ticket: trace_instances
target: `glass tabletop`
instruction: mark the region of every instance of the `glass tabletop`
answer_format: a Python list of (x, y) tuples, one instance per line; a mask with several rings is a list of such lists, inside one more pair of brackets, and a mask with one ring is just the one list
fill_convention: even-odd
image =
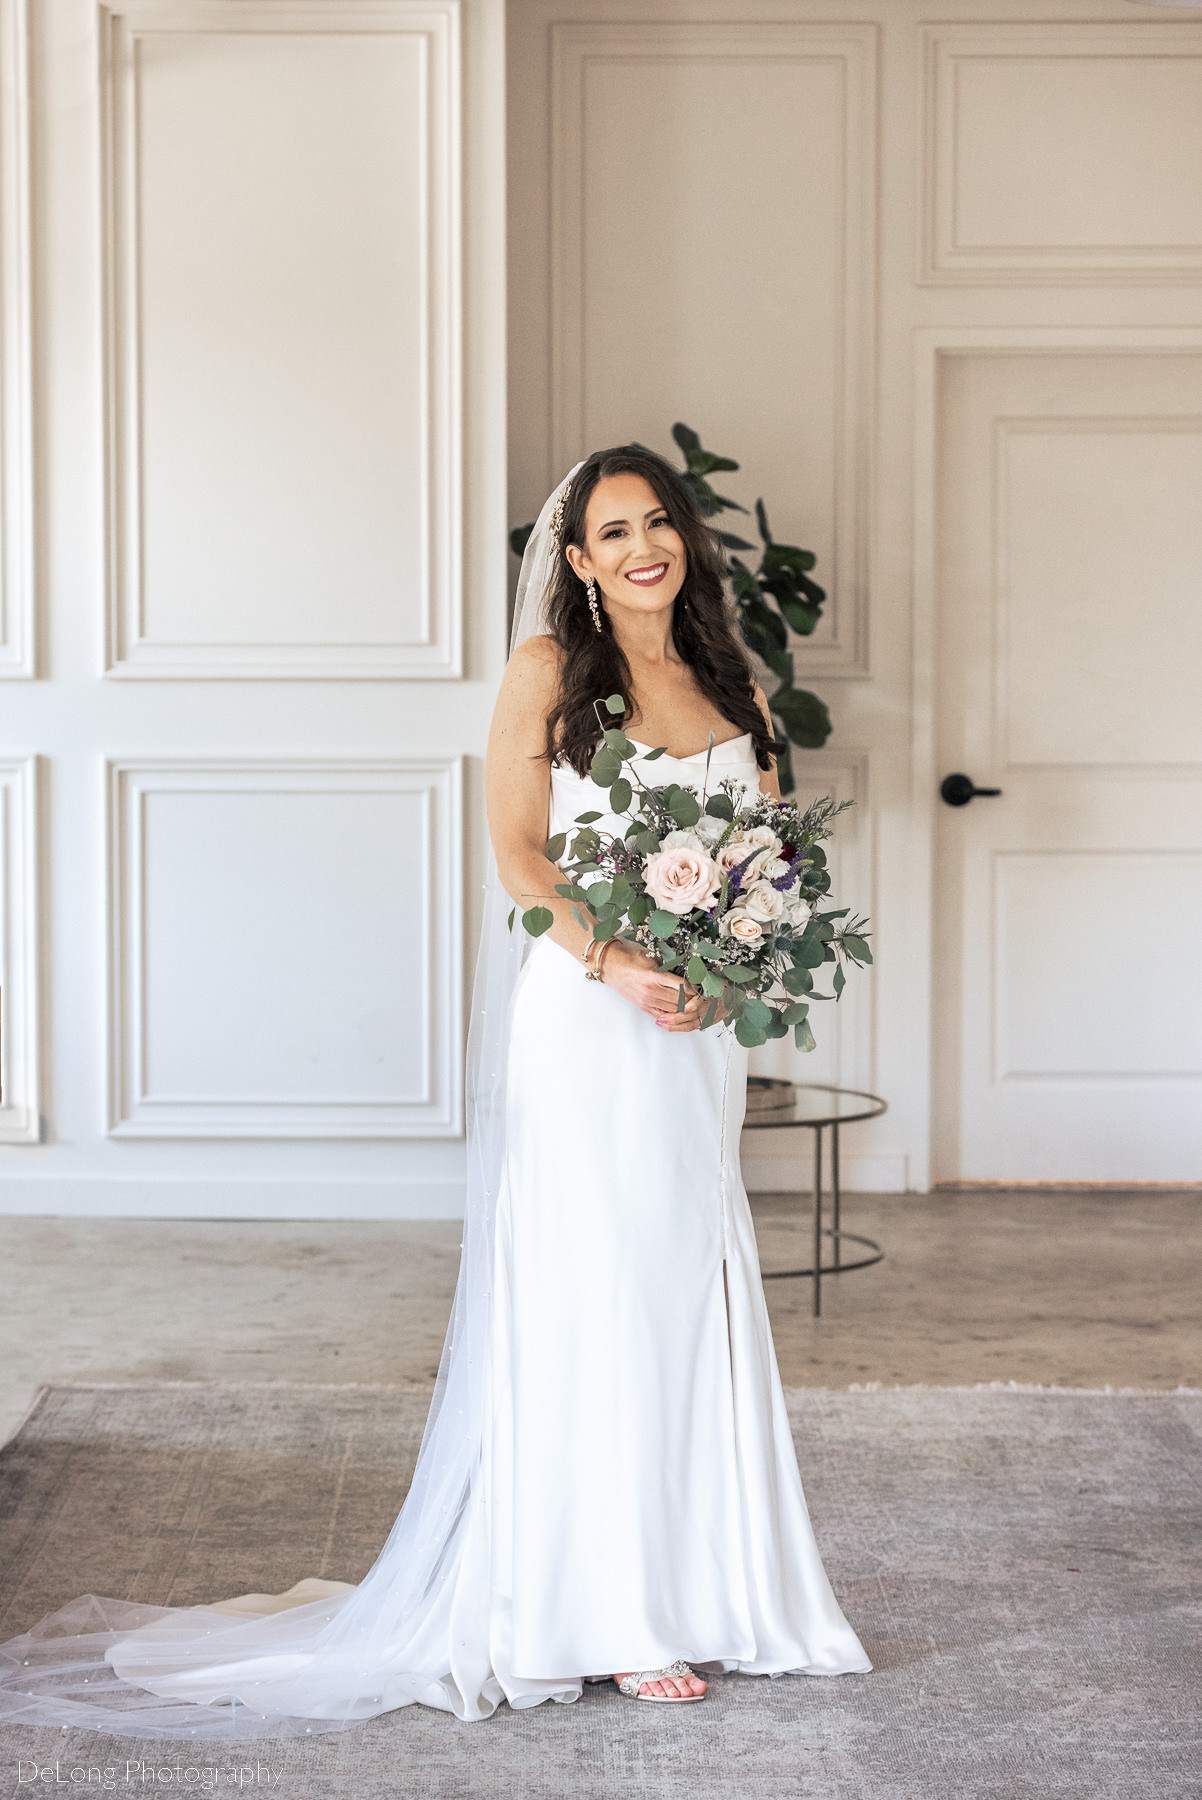
[(819, 1084), (801, 1084), (781, 1079), (751, 1076), (748, 1080), (745, 1128), (784, 1128), (792, 1126), (816, 1126), (854, 1121), (878, 1116), (887, 1110), (887, 1101), (869, 1093)]

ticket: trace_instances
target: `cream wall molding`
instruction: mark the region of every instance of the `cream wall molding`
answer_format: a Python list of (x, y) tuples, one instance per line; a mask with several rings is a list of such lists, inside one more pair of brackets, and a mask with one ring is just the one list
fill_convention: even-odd
[[(1044, 23), (949, 23), (923, 27), (920, 71), (924, 153), (919, 226), (918, 281), (934, 285), (1196, 283), (1202, 268), (1202, 203), (1198, 199), (1197, 171), (1202, 142), (1202, 21), (1048, 21)], [(1096, 242), (1056, 240), (1056, 229), (1077, 217), (1101, 226)], [(1149, 221), (1169, 222), (1175, 207), (1177, 220), (1170, 241), (1156, 241)], [(1131, 167), (1130, 144), (1142, 145), (1144, 166)], [(1183, 123), (1198, 135), (1190, 144), (1181, 141)], [(1135, 110), (1142, 111), (1138, 132), (1129, 127)]]
[(0, 0), (0, 308), (0, 567), (0, 678), (30, 679), (36, 674), (32, 423), (29, 108), (29, 54), (27, 30), (27, 0)]
[[(106, 667), (108, 677), (146, 679), (458, 679), (462, 673), (462, 273), (460, 8), (457, 0), (103, 0), (98, 4), (102, 147), (102, 251), (105, 303)], [(141, 61), (146, 47), (191, 38), (197, 43), (233, 34), (346, 40), (355, 36), (408, 41), (419, 56), (417, 124), (422, 139), (412, 174), (418, 225), (419, 353), (412, 433), (404, 442), (416, 460), (420, 544), (413, 545), (419, 596), (413, 628), (363, 629), (342, 641), (323, 641), (278, 630), (261, 641), (184, 641), (187, 632), (156, 636), (147, 608), (144, 295), (145, 226), (140, 198), (145, 176), (140, 117)]]
[[(108, 832), (108, 980), (109, 1134), (116, 1137), (188, 1138), (367, 1139), (456, 1137), (462, 1131), (462, 759), (457, 757), (191, 757), (150, 755), (115, 758), (106, 764)], [(181, 852), (214, 856), (225, 830), (242, 832), (228, 867), (200, 870), (207, 947), (245, 958), (248, 933), (253, 953), (291, 929), (294, 947), (260, 985), (282, 1021), (255, 1067), (241, 1054), (226, 1067), (212, 1052), (261, 1027), (255, 1000), (226, 994), (229, 1016), (215, 1016), (207, 991), (214, 972), (187, 966), (193, 943), (175, 944), (180, 931), (176, 888), (156, 901), (154, 880), (174, 882)], [(312, 1079), (301, 1055), (281, 1086), (276, 1065), (293, 1048), (287, 1025), (301, 993), (316, 993), (323, 960), (343, 949), (325, 918), (345, 919), (347, 882), (368, 900), (360, 918), (401, 968), (382, 971), (368, 994), (362, 968), (352, 968), (357, 999), (324, 1000), (336, 1031), (306, 1053), (308, 1065), (322, 1059), (328, 1072)], [(266, 840), (283, 817), (283, 849), (308, 859), (314, 826), (331, 830), (323, 849), (334, 883), (324, 901), (307, 859), (296, 892), (310, 910), (297, 927), (277, 893), (272, 919), (254, 915), (265, 885), (241, 848), (247, 831)], [(310, 797), (342, 803), (303, 817), (296, 803)], [(401, 1063), (408, 1053), (413, 1067), (375, 1079), (376, 1065)], [(204, 1052), (199, 1062), (188, 1053), (190, 1029)], [(194, 1069), (191, 1093), (176, 1072)], [(399, 1016), (401, 1006), (413, 1008), (411, 1025)]]
[(584, 292), (586, 78), (590, 66), (600, 63), (758, 63), (778, 69), (784, 61), (833, 64), (839, 71), (842, 132), (838, 152), (842, 230), (837, 339), (832, 348), (837, 365), (833, 483), (834, 573), (834, 640), (821, 644), (793, 637), (798, 679), (862, 676), (869, 672), (868, 613), (875, 401), (874, 377), (878, 27), (872, 23), (659, 22), (552, 23), (551, 28), (550, 206), (551, 354), (551, 432), (552, 468), (565, 471), (585, 450), (587, 363)]
[(41, 972), (38, 948), (38, 764), (35, 756), (0, 759), (0, 1144), (33, 1144), (40, 1140), (39, 1087), (39, 1026)]

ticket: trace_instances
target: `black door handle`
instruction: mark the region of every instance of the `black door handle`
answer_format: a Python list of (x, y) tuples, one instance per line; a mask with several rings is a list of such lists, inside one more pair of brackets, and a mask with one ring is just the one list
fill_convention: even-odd
[(940, 795), (944, 802), (950, 806), (957, 807), (964, 806), (975, 797), (999, 797), (1002, 791), (998, 788), (989, 788), (977, 787), (969, 776), (962, 773), (952, 773), (945, 777), (940, 786)]

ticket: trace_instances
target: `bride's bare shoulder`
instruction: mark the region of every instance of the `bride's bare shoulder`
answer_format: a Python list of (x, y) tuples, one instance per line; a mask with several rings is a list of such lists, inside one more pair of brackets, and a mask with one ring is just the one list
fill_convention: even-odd
[(549, 636), (541, 635), (528, 638), (515, 648), (506, 667), (503, 690), (524, 709), (537, 707), (544, 716), (554, 703), (559, 687), (563, 653), (557, 642)]

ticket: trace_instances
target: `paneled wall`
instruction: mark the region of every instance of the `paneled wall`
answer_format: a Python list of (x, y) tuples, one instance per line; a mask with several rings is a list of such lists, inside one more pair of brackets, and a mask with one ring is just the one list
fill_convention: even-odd
[[(1175, 744), (1174, 801), (1142, 802), (1148, 855), (1169, 855), (1162, 901), (1201, 909), (1202, 767), (1183, 687), (1202, 677), (1188, 617), (1197, 593), (1197, 509), (1179, 505), (1196, 431), (1192, 398), (1149, 425), (1138, 381), (1086, 395), (1066, 441), (1033, 424), (1049, 354), (1112, 346), (1157, 367), (1199, 315), (1202, 226), (1202, 19), (1118, 0), (938, 4), (820, 0), (663, 0), (652, 11), (618, 0), (512, 0), (509, 10), (511, 518), (526, 519), (573, 459), (604, 443), (638, 439), (674, 456), (669, 427), (681, 418), (743, 466), (722, 487), (748, 507), (762, 494), (777, 536), (814, 548), (830, 598), (820, 632), (794, 644), (798, 679), (828, 700), (836, 730), (822, 752), (794, 754), (802, 788), (855, 796), (834, 853), (842, 899), (873, 913), (877, 967), (815, 1021), (821, 1048), (808, 1059), (779, 1044), (755, 1054), (762, 1069), (875, 1090), (891, 1103), (887, 1116), (848, 1135), (846, 1180), (868, 1188), (924, 1187), (933, 1179), (1202, 1179), (1202, 1066), (1175, 1013), (1145, 1000), (1138, 1021), (1160, 1058), (1089, 1057), (1081, 1039), (1096, 1014), (1096, 956), (1119, 954), (1109, 927), (1079, 935), (1080, 955), (1064, 963), (1039, 921), (1084, 910), (1109, 919), (1108, 841), (1082, 795), (1059, 784), (1087, 726), (1075, 698), (1086, 681), (1116, 696), (1101, 804), (1111, 803), (1166, 735)], [(1024, 504), (1010, 573), (1014, 742), (963, 740), (964, 694), (1000, 680), (997, 642), (986, 635), (961, 665), (939, 655), (973, 589), (954, 553), (954, 502), (939, 472), (966, 452), (946, 393), (949, 370), (971, 352), (1017, 355), (1010, 404), (1001, 392), (997, 426), (1011, 455), (1009, 501), (984, 469), (961, 482), (985, 533), (1005, 533), (1004, 505)], [(1039, 1018), (1005, 1025), (1035, 1058), (1050, 1006), (1062, 1022), (1064, 1131), (1053, 1145), (1034, 1094), (974, 1049), (974, 1017), (991, 1045), (1017, 991), (1045, 995)], [(1095, 556), (1067, 582), (1081, 520), (1058, 513), (1058, 500), (1085, 495), (1083, 454), (1102, 458), (1097, 513), (1110, 515), (1111, 581)], [(990, 818), (999, 841), (981, 850), (995, 881), (1021, 867), (1021, 927), (963, 895)], [(796, 1144), (757, 1133), (743, 1160), (753, 1186), (804, 1183)], [(1005, 792), (957, 813), (938, 802), (938, 781), (971, 754), (975, 779)], [(1037, 849), (1050, 837), (1080, 851), (1072, 897), (1044, 885)], [(1097, 1121), (1133, 1099), (1139, 1102), (1124, 1134), (1098, 1136)], [(1168, 521), (1151, 556), (1134, 520)]]
[(479, 756), (504, 651), (504, 481), (503, 10), (494, 0), (0, 0), (0, 225), (4, 271), (2, 661), (6, 684), (0, 747), (0, 1208), (34, 1211), (368, 1217), (453, 1215), (461, 1206), (464, 978), (484, 866)]

